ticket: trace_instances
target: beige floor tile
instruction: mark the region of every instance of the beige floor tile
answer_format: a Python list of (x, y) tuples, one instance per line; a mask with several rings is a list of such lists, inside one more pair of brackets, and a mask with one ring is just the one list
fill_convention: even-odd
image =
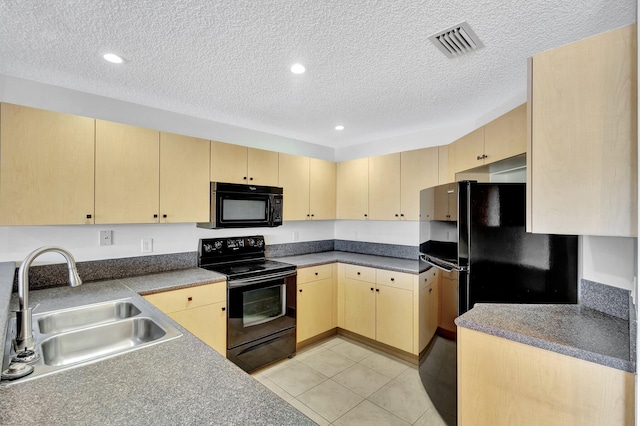
[(321, 346), (328, 349), (341, 343), (345, 341), (345, 339), (337, 335), (336, 335), (321, 343)]
[[(388, 356), (375, 353), (360, 361), (361, 364), (390, 378), (395, 378), (404, 371), (410, 369), (406, 365)], [(416, 371), (416, 376), (417, 374), (417, 368)]]
[(304, 359), (301, 362), (329, 377), (332, 377), (355, 364), (356, 363), (352, 360), (329, 350), (324, 350)]
[(295, 397), (328, 379), (326, 376), (300, 362), (295, 362), (271, 372), (265, 373), (265, 377)]
[(297, 399), (331, 422), (336, 420), (364, 400), (364, 398), (357, 394), (331, 380), (327, 380), (319, 385), (299, 395)]
[(409, 424), (385, 410), (366, 400), (365, 400), (333, 423), (333, 425), (340, 426), (391, 426), (396, 425), (400, 426)]
[(288, 401), (290, 405), (291, 405), (297, 409), (309, 418), (316, 423), (321, 426), (327, 426), (331, 423), (326, 419), (301, 402), (295, 399)]
[(358, 362), (372, 355), (373, 353), (372, 351), (356, 344), (346, 340), (328, 349), (354, 361)]
[(292, 360), (287, 358), (276, 362), (270, 365), (251, 374), (254, 378), (258, 377), (265, 376), (283, 368), (288, 368), (291, 364), (296, 362), (294, 357)]
[(412, 424), (416, 421), (428, 410), (434, 408), (421, 382), (417, 371), (412, 369), (408, 369), (368, 398), (368, 400), (406, 421)]
[(289, 401), (294, 398), (294, 397), (282, 388), (269, 379), (263, 376), (256, 378), (261, 383), (266, 387), (286, 401)]
[(430, 409), (414, 423), (414, 426), (456, 426), (456, 423), (454, 419), (450, 418), (448, 423), (441, 417), (435, 408)]
[(342, 385), (364, 397), (368, 397), (390, 381), (390, 378), (358, 363), (335, 375), (332, 379)]

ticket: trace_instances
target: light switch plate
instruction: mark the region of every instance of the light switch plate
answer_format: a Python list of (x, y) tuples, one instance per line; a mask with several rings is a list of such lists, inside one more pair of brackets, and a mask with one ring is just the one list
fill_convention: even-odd
[(100, 231), (100, 246), (105, 246), (112, 245), (112, 232), (114, 231), (108, 230), (102, 230), (104, 231)]

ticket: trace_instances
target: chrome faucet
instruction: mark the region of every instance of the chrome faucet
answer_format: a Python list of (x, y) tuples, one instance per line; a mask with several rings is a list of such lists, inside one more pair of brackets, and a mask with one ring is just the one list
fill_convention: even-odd
[(69, 274), (69, 283), (73, 288), (83, 284), (77, 272), (75, 260), (69, 251), (59, 247), (48, 246), (39, 248), (30, 253), (24, 260), (21, 265), (18, 272), (18, 289), (19, 309), (16, 313), (17, 327), (17, 335), (13, 342), (15, 351), (20, 352), (34, 349), (35, 345), (32, 328), (32, 308), (29, 308), (28, 300), (29, 280), (28, 272), (33, 261), (42, 254), (48, 252), (56, 252), (62, 255), (65, 259), (67, 263)]

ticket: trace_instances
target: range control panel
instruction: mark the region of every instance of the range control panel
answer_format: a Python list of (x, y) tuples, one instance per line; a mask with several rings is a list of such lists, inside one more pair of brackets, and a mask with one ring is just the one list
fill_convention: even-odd
[(234, 260), (234, 258), (243, 259), (247, 257), (264, 257), (265, 245), (264, 236), (260, 236), (220, 238), (200, 239), (199, 248), (199, 265), (222, 261)]

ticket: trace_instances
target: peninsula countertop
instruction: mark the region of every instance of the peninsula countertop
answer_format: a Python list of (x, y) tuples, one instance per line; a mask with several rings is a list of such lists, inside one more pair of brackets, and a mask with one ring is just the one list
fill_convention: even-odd
[(455, 320), (457, 326), (471, 329), (543, 349), (629, 372), (635, 372), (635, 365), (630, 355), (630, 343), (629, 322), (593, 309), (579, 305), (566, 305), (500, 304), (478, 303), (470, 310)]
[[(80, 367), (30, 381), (0, 388), (0, 424), (102, 424), (153, 424), (157, 425), (200, 424), (313, 425), (312, 421), (180, 326), (173, 323), (184, 334), (176, 339)], [(76, 288), (62, 287), (30, 292), (30, 306), (39, 305), (36, 312), (43, 312), (132, 296), (137, 304), (145, 304), (155, 310), (140, 294), (222, 280), (219, 275), (197, 268), (132, 278), (88, 283)], [(9, 305), (15, 265), (0, 264), (0, 308), (4, 311)], [(0, 327), (5, 330), (8, 317), (2, 311)]]

